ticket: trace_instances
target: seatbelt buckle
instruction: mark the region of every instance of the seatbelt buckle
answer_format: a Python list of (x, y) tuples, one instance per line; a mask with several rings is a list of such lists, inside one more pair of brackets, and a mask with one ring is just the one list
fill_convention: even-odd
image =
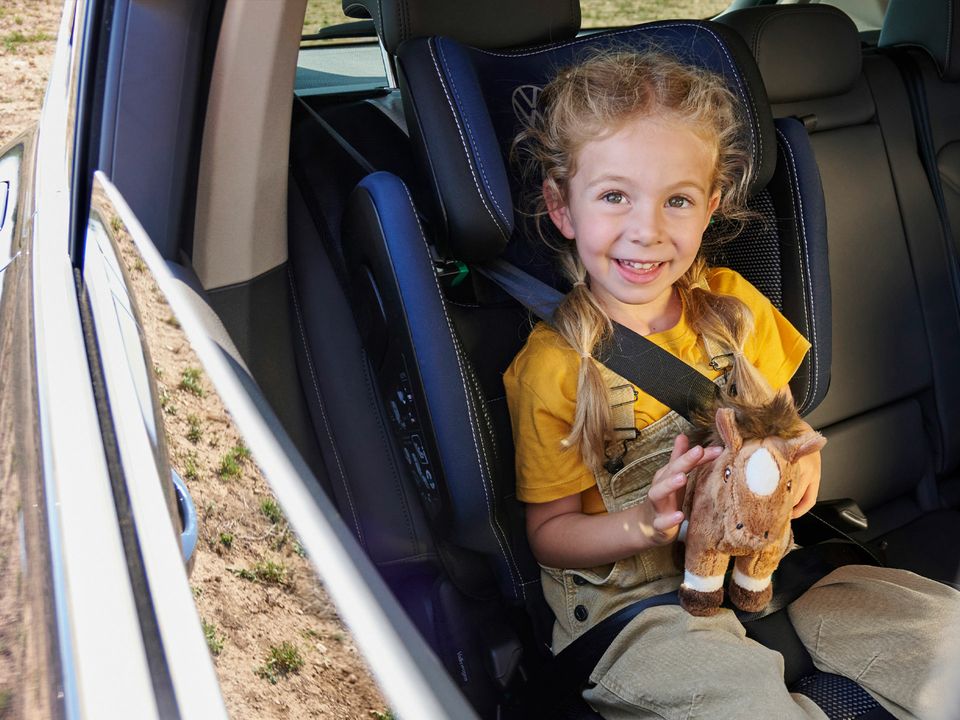
[(454, 287), (462, 283), (469, 273), (469, 268), (464, 262), (456, 260), (434, 260), (434, 267), (436, 275), (442, 281), (447, 282)]

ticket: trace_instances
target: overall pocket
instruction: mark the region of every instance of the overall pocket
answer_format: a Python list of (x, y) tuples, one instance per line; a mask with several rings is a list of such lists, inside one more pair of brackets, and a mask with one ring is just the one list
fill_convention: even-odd
[(669, 461), (672, 449), (665, 449), (643, 456), (631, 462), (612, 476), (609, 482), (610, 493), (618, 509), (622, 510), (638, 504), (646, 499), (654, 474)]

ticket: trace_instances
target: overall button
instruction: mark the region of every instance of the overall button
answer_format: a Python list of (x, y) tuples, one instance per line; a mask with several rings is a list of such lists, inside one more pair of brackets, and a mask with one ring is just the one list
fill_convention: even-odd
[(587, 584), (588, 581), (584, 578), (574, 574), (573, 579), (574, 584), (580, 586)]
[(577, 605), (574, 610), (574, 615), (577, 620), (581, 622), (585, 621), (588, 616), (588, 611), (584, 605)]

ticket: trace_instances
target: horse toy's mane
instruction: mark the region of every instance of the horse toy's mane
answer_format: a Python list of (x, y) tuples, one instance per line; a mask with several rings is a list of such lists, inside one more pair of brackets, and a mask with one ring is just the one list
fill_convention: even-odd
[(787, 391), (782, 391), (763, 401), (734, 396), (722, 391), (716, 395), (714, 402), (693, 412), (690, 419), (694, 427), (689, 437), (691, 445), (696, 444), (703, 446), (724, 444), (717, 427), (716, 412), (723, 407), (734, 410), (738, 432), (744, 441), (773, 436), (789, 439), (795, 438), (809, 431), (809, 427), (801, 418), (791, 394)]

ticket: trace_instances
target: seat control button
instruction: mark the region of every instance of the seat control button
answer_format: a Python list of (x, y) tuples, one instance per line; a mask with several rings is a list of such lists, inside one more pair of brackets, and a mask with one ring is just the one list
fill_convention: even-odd
[(574, 584), (580, 586), (587, 584), (587, 580), (580, 576), (574, 574), (573, 579)]
[(588, 611), (584, 605), (577, 605), (574, 610), (574, 615), (577, 620), (581, 622), (585, 621), (588, 616)]

